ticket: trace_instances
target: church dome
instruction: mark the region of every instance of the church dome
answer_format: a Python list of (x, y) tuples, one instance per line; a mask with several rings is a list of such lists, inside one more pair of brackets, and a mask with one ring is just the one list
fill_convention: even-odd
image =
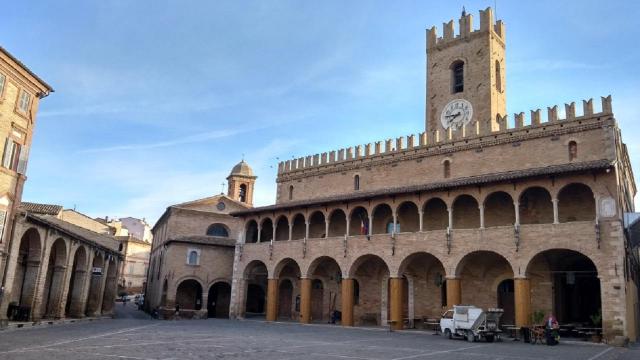
[(234, 166), (230, 174), (230, 176), (244, 176), (253, 177), (254, 175), (253, 171), (249, 165), (243, 160), (242, 161)]

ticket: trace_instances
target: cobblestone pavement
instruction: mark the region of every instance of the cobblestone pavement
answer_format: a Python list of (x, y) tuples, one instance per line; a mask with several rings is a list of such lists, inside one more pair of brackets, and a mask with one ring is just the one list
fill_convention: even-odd
[(528, 360), (555, 359), (598, 360), (622, 358), (629, 359), (639, 359), (640, 349), (624, 349), (605, 346), (564, 342), (554, 347), (527, 344), (507, 340), (491, 344), (482, 342), (471, 343), (461, 340), (451, 340), (427, 333), (406, 331), (393, 333), (380, 329), (347, 328), (325, 325), (302, 325), (294, 323), (268, 323), (260, 321), (234, 321), (218, 319), (169, 321), (128, 318), (68, 324), (22, 330), (0, 332), (0, 359), (35, 359), (39, 360), (74, 359), (134, 359), (138, 360), (169, 359), (335, 359), (407, 360), (412, 359), (509, 359)]

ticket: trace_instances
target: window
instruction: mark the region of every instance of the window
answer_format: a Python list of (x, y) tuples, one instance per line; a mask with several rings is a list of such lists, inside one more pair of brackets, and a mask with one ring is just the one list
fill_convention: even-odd
[[(3, 155), (2, 166), (8, 169), (24, 173), (24, 166), (26, 165), (26, 159), (21, 158), (21, 151), (22, 145), (11, 138), (7, 138), (5, 144), (4, 152)], [(25, 164), (22, 164), (23, 161)], [(20, 169), (20, 171), (17, 170)]]
[(289, 194), (288, 199), (291, 200), (293, 199), (293, 192), (294, 188), (293, 185), (290, 185), (289, 188)]
[(5, 210), (0, 210), (0, 243), (4, 242), (3, 241), (4, 236), (3, 235), (5, 227), (7, 211)]
[(568, 145), (569, 161), (573, 161), (574, 160), (577, 158), (577, 151), (578, 151), (577, 147), (577, 143), (574, 141), (570, 141)]
[(4, 74), (0, 74), (0, 101), (3, 95), (6, 82), (6, 77)]
[(187, 264), (190, 265), (198, 265), (199, 263), (199, 255), (197, 250), (190, 249), (188, 253)]
[(502, 91), (501, 72), (501, 68), (500, 63), (497, 59), (495, 63), (495, 71), (496, 83), (495, 81), (497, 91)]
[(21, 112), (26, 113), (28, 112), (31, 100), (31, 96), (29, 93), (24, 90), (23, 89), (20, 93), (18, 104), (18, 110)]
[[(388, 235), (389, 234), (394, 233), (394, 224), (392, 220), (388, 222), (386, 227)], [(400, 223), (396, 223), (395, 229), (395, 233), (399, 233), (400, 231)]]
[(355, 175), (354, 178), (354, 190), (360, 190), (360, 177), (359, 175)]
[(443, 163), (443, 174), (444, 178), (449, 178), (450, 176), (450, 162), (449, 160), (445, 160)]
[(129, 266), (129, 274), (134, 274), (135, 270), (135, 263), (130, 263)]
[(239, 198), (240, 202), (246, 202), (246, 199), (247, 187), (245, 184), (241, 184), (239, 188)]
[(464, 61), (457, 61), (452, 64), (451, 68), (452, 72), (452, 93), (458, 93), (464, 91)]
[(228, 231), (224, 225), (220, 224), (214, 224), (208, 227), (206, 234), (209, 236), (225, 237), (229, 237), (229, 235)]

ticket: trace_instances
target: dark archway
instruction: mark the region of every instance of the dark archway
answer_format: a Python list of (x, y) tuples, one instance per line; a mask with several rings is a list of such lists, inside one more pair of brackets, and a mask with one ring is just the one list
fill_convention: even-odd
[(303, 214), (299, 213), (293, 218), (292, 225), (292, 234), (291, 239), (294, 240), (301, 240), (305, 238), (306, 234), (306, 226), (305, 219)]
[(461, 304), (471, 304), (483, 308), (489, 308), (498, 307), (497, 285), (505, 279), (513, 279), (514, 275), (512, 266), (505, 257), (495, 252), (489, 251), (474, 251), (466, 255), (461, 259), (456, 268), (456, 275), (460, 278), (461, 292)]
[(592, 190), (586, 185), (578, 183), (574, 183), (566, 186), (558, 193), (558, 212), (559, 222), (586, 221), (595, 221), (595, 199)]
[(326, 227), (325, 218), (324, 214), (320, 211), (315, 211), (311, 216), (309, 220), (309, 238), (326, 238)]
[(357, 207), (351, 212), (349, 230), (349, 236), (366, 235), (370, 233), (369, 225), (369, 219), (367, 210), (363, 207)]
[(538, 224), (553, 223), (554, 219), (553, 210), (553, 205), (551, 196), (547, 190), (541, 187), (532, 187), (525, 190), (521, 195), (519, 201), (520, 224)]
[(452, 229), (472, 229), (480, 227), (480, 216), (478, 203), (475, 198), (469, 195), (461, 195), (453, 202), (453, 220)]
[(329, 218), (330, 219), (329, 224), (329, 232), (328, 236), (333, 237), (344, 236), (347, 232), (347, 224), (345, 212), (340, 209), (335, 209), (331, 214)]
[(254, 220), (250, 220), (247, 225), (246, 227), (245, 238), (245, 242), (248, 243), (257, 243), (258, 241), (258, 229), (257, 222)]
[(99, 303), (102, 298), (102, 284), (103, 278), (107, 274), (103, 274), (105, 262), (102, 254), (96, 253), (93, 259), (92, 266), (92, 272), (91, 276), (89, 292), (85, 314), (88, 316), (94, 316), (100, 313)]
[(506, 279), (498, 284), (497, 291), (497, 306), (504, 310), (501, 320), (501, 324), (515, 324), (515, 306), (514, 283), (514, 279)]
[(512, 197), (507, 192), (499, 191), (491, 194), (485, 199), (484, 206), (484, 215), (485, 227), (506, 226), (513, 226), (515, 223), (515, 209)]
[(181, 282), (178, 286), (176, 292), (176, 304), (180, 306), (181, 309), (188, 310), (200, 310), (202, 307), (202, 287), (199, 281), (192, 279), (188, 279)]
[(60, 309), (60, 304), (62, 300), (62, 292), (64, 288), (64, 279), (66, 270), (67, 254), (67, 247), (64, 239), (58, 238), (52, 245), (50, 252), (44, 289), (44, 313), (45, 317), (56, 318), (64, 315), (59, 313)]
[[(324, 256), (318, 258), (311, 262), (308, 272), (308, 276), (312, 279), (311, 310), (312, 321), (325, 322), (331, 320), (331, 314), (336, 310), (341, 312), (341, 291), (342, 271), (336, 260), (330, 257)], [(322, 285), (322, 290), (318, 289), (318, 282)]]
[(276, 228), (275, 241), (285, 241), (289, 240), (289, 222), (286, 216), (282, 215), (278, 219), (276, 223)]
[(246, 281), (245, 312), (245, 317), (253, 317), (257, 316), (262, 317), (265, 315), (265, 307), (268, 272), (266, 266), (263, 262), (257, 260), (249, 263), (245, 269), (244, 274)]
[(383, 316), (382, 312), (383, 304), (388, 303), (386, 296), (382, 298), (383, 290), (383, 286), (387, 286), (390, 273), (387, 265), (382, 258), (376, 255), (363, 255), (354, 262), (349, 272), (350, 276), (358, 281), (359, 287), (358, 305), (354, 307), (354, 322), (359, 325), (381, 325), (385, 324), (387, 319)]
[[(393, 215), (391, 207), (387, 204), (380, 204), (375, 207), (372, 213), (373, 215), (373, 227), (371, 230), (371, 234), (383, 234), (390, 233), (394, 232), (393, 223)], [(365, 225), (368, 226), (368, 224)]]
[(113, 309), (114, 304), (115, 306), (115, 301), (117, 289), (117, 263), (111, 254), (109, 258), (108, 268), (106, 276), (104, 292), (102, 304), (102, 310), (103, 314), (110, 313)]
[(423, 220), (423, 231), (442, 230), (446, 229), (449, 225), (449, 221), (447, 205), (442, 199), (438, 198), (432, 198), (426, 203), (424, 207)]
[(27, 308), (32, 312), (33, 301), (35, 296), (36, 287), (41, 254), (41, 238), (36, 228), (30, 228), (25, 232), (20, 240), (19, 251), (11, 295), (11, 302), (15, 303), (22, 308)]
[(228, 283), (224, 282), (217, 282), (210, 287), (208, 294), (208, 305), (207, 303), (208, 317), (211, 318), (229, 318), (229, 309), (231, 293), (231, 287)]
[(278, 287), (278, 318), (284, 320), (292, 320), (293, 293), (294, 291), (292, 282), (288, 279), (280, 279)]
[[(408, 256), (400, 263), (399, 273), (407, 280), (405, 290), (407, 291), (405, 301), (405, 312), (403, 317), (410, 317), (411, 321), (416, 318), (436, 318), (440, 316), (444, 307), (446, 306), (446, 292), (443, 300), (442, 289), (445, 284), (445, 270), (441, 261), (433, 255), (425, 252), (418, 252)], [(409, 294), (413, 294), (413, 301), (409, 301)], [(413, 303), (413, 309), (409, 308)], [(408, 291), (411, 286), (412, 292)], [(412, 310), (413, 314), (409, 314)]]
[(560, 323), (583, 323), (592, 325), (591, 316), (601, 313), (601, 297), (600, 282), (597, 269), (593, 261), (586, 256), (576, 251), (563, 249), (554, 249), (544, 251), (533, 257), (527, 267), (527, 276), (531, 279), (532, 301), (532, 309), (547, 312), (552, 311)]
[(67, 294), (67, 300), (65, 312), (66, 316), (74, 317), (78, 317), (82, 316), (83, 294), (87, 269), (87, 254), (83, 245), (75, 251), (73, 264), (71, 272), (71, 276), (69, 284), (70, 288)]
[(397, 212), (397, 223), (396, 228), (397, 232), (419, 232), (419, 215), (419, 211), (417, 206), (412, 202), (408, 201), (403, 203), (398, 207)]
[(260, 242), (269, 242), (273, 240), (273, 223), (271, 219), (269, 218), (265, 218), (267, 219), (264, 219), (261, 226), (260, 235)]

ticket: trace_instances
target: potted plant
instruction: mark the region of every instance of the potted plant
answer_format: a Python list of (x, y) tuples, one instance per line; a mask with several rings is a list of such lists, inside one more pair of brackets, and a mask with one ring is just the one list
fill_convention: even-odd
[[(600, 328), (602, 324), (602, 314), (600, 310), (598, 312), (590, 316), (592, 323), (595, 328)], [(593, 342), (600, 343), (602, 339), (602, 337), (601, 332), (595, 331), (594, 332), (591, 337), (591, 341)]]

